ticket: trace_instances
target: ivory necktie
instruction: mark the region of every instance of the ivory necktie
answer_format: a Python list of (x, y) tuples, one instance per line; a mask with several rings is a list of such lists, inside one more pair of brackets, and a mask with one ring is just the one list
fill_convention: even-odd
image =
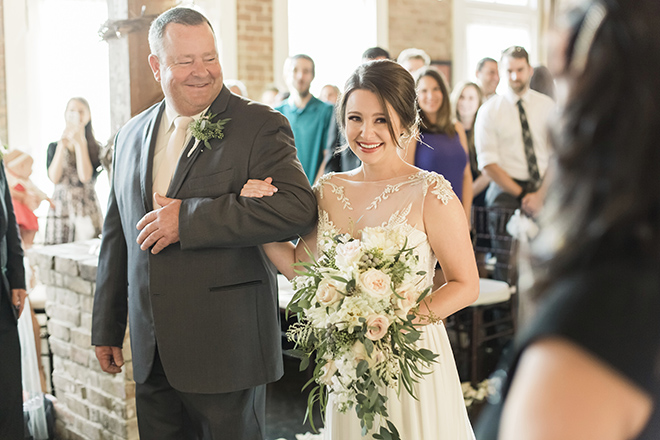
[(161, 162), (159, 170), (154, 180), (153, 191), (163, 196), (165, 196), (169, 187), (171, 180), (186, 139), (188, 126), (193, 120), (193, 118), (184, 116), (177, 116), (173, 122), (175, 128), (170, 137), (165, 152), (165, 154)]
[(541, 180), (537, 161), (533, 146), (533, 142), (528, 122), (525, 111), (522, 105), (522, 100), (518, 100), (517, 104), (520, 116), (524, 146), (524, 150), (527, 162), (529, 175), (530, 175), (530, 182), (535, 189)]

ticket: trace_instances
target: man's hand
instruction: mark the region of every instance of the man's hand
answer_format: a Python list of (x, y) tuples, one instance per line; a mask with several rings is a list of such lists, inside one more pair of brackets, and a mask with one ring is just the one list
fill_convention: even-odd
[(524, 196), (521, 202), (521, 207), (524, 213), (533, 218), (536, 218), (540, 211), (543, 206), (544, 199), (542, 195), (538, 191), (536, 192), (530, 193)]
[(25, 289), (12, 289), (12, 305), (16, 308), (18, 317), (20, 317), (23, 311), (26, 301), (27, 293)]
[(181, 200), (163, 197), (154, 192), (154, 205), (163, 206), (146, 214), (136, 225), (137, 229), (141, 231), (137, 238), (137, 242), (142, 250), (146, 250), (153, 246), (151, 253), (157, 254), (169, 245), (179, 241), (179, 215)]
[(107, 346), (96, 346), (95, 349), (96, 356), (103, 371), (112, 374), (116, 374), (122, 371), (121, 367), (124, 365), (124, 361), (121, 347)]

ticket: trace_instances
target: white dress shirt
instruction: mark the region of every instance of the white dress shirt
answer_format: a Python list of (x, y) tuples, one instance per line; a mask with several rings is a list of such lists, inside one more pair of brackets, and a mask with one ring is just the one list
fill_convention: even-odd
[[(153, 184), (160, 168), (162, 162), (164, 158), (169, 139), (174, 130), (174, 121), (179, 115), (177, 112), (166, 104), (165, 109), (161, 118), (156, 140), (153, 162), (152, 183)], [(201, 112), (192, 116), (194, 121), (198, 120), (208, 109), (208, 107)], [(192, 135), (189, 127), (184, 145), (187, 145)], [(187, 150), (185, 147), (182, 152), (187, 154)]]
[(480, 170), (490, 164), (497, 164), (513, 179), (525, 181), (530, 180), (526, 155), (525, 154), (520, 115), (517, 105), (518, 100), (522, 99), (530, 130), (540, 175), (544, 176), (549, 161), (550, 149), (548, 142), (548, 123), (555, 106), (554, 101), (550, 98), (533, 90), (529, 89), (521, 97), (516, 94), (508, 87), (504, 94), (494, 96), (481, 106), (477, 114), (474, 131), (478, 165)]

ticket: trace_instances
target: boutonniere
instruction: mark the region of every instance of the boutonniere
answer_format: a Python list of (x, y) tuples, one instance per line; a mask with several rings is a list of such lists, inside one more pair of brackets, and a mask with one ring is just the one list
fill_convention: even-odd
[(186, 157), (190, 157), (193, 152), (202, 141), (207, 149), (212, 150), (209, 140), (214, 139), (224, 139), (224, 127), (227, 122), (230, 121), (230, 118), (218, 120), (218, 121), (212, 123), (212, 119), (217, 116), (211, 113), (208, 113), (190, 124), (190, 129), (192, 134), (195, 139), (195, 142)]

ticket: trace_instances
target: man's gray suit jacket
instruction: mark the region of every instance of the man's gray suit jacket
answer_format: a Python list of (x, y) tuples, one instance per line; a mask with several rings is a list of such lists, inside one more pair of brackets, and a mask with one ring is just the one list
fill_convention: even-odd
[[(245, 389), (277, 380), (283, 374), (277, 294), (276, 272), (259, 245), (269, 242), (288, 240), (311, 231), (316, 221), (316, 200), (296, 155), (292, 132), (286, 118), (269, 107), (235, 96), (224, 87), (208, 110), (219, 119), (232, 118), (225, 126), (223, 140), (210, 140), (211, 150), (200, 143), (189, 157), (194, 139), (185, 147), (166, 196), (182, 200), (179, 218), (180, 241), (154, 255), (138, 247), (136, 223), (152, 209), (152, 163), (159, 122), (165, 107), (164, 101), (133, 118), (118, 133), (115, 144), (114, 171), (99, 260), (93, 315), (92, 345), (122, 346), (128, 313), (130, 326), (134, 379), (142, 384), (150, 373), (156, 345), (170, 384), (177, 390), (195, 393), (224, 393)], [(247, 179), (263, 179), (271, 176), (279, 191), (272, 197), (246, 198), (238, 196)]]

